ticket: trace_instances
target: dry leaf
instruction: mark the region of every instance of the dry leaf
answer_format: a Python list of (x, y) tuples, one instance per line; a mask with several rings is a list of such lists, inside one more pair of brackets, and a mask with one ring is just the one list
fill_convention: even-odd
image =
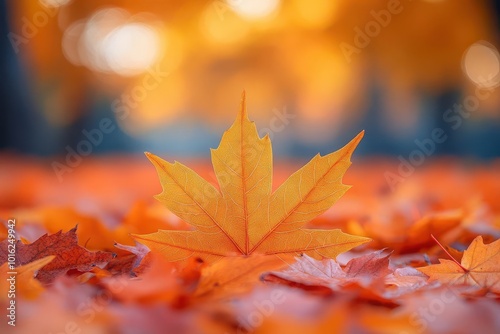
[(122, 250), (133, 254), (115, 258), (110, 261), (106, 267), (106, 269), (114, 274), (127, 274), (132, 275), (139, 266), (149, 262), (151, 259), (146, 258), (150, 255), (150, 250), (144, 245), (137, 242), (135, 246), (123, 245), (115, 242), (115, 247)]
[(350, 187), (342, 183), (342, 178), (350, 164), (350, 157), (363, 135), (363, 131), (343, 148), (325, 156), (316, 155), (311, 161), (288, 178), (276, 191), (272, 192), (272, 151), (269, 136), (259, 138), (255, 124), (248, 120), (244, 95), (236, 122), (224, 134), (218, 148), (212, 151), (212, 162), (220, 189), (216, 188), (192, 170), (178, 162), (169, 163), (150, 153), (146, 154), (157, 170), (164, 191), (155, 197), (175, 214), (197, 229), (193, 231), (163, 230), (150, 234), (133, 236), (152, 249), (160, 251), (171, 261), (182, 260), (195, 255), (209, 262), (224, 256), (259, 254), (290, 254), (305, 253), (315, 258), (327, 257), (332, 258), (356, 246), (369, 242), (368, 238), (349, 235), (337, 230), (315, 230), (302, 228), (305, 224), (330, 208)]
[(262, 279), (269, 282), (277, 282), (293, 286), (297, 286), (309, 290), (316, 290), (321, 291), (322, 286), (335, 289), (340, 286), (355, 282), (367, 286), (378, 280), (383, 278), (392, 272), (389, 268), (389, 258), (390, 254), (383, 255), (384, 250), (379, 250), (350, 260), (343, 269), (336, 260), (326, 259), (319, 261), (306, 255), (300, 258), (287, 269), (282, 272), (270, 272), (263, 275)]
[[(24, 265), (36, 260), (52, 255), (56, 256), (52, 261), (40, 269), (36, 277), (42, 282), (49, 282), (58, 276), (64, 274), (68, 271), (74, 269), (83, 272), (91, 270), (94, 266), (107, 263), (113, 258), (113, 253), (99, 251), (95, 252), (91, 252), (78, 245), (76, 232), (77, 226), (69, 231), (64, 233), (60, 232), (50, 235), (45, 234), (33, 243), (29, 244), (24, 244), (18, 240), (16, 243), (16, 266)], [(2, 245), (0, 253), (0, 263), (7, 262), (7, 248)], [(1, 243), (6, 244), (7, 239)]]
[(438, 281), (449, 284), (461, 284), (478, 285), (482, 287), (488, 288), (496, 293), (500, 293), (500, 239), (492, 243), (485, 245), (481, 236), (477, 236), (473, 241), (468, 248), (463, 254), (461, 264), (451, 260), (441, 259), (439, 264), (419, 268), (417, 269), (429, 276), (429, 281)]

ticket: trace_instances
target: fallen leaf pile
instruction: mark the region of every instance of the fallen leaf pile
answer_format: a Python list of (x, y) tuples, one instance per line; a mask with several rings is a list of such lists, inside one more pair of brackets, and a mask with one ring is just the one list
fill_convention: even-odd
[[(295, 163), (282, 164), (273, 169), (270, 137), (259, 137), (255, 124), (248, 120), (244, 99), (234, 124), (224, 134), (218, 148), (211, 151), (213, 170), (203, 161), (191, 161), (192, 170), (179, 162), (170, 163), (148, 152), (163, 189), (154, 202), (150, 197), (159, 188), (154, 170), (137, 157), (88, 158), (59, 184), (45, 161), (3, 154), (0, 170), (0, 210), (3, 223), (0, 227), (0, 304), (2, 311), (1, 333), (334, 333), (497, 333), (500, 329), (500, 201), (500, 163), (464, 166), (453, 160), (430, 161), (392, 191), (383, 175), (395, 165), (385, 160), (358, 161), (349, 169), (351, 157), (363, 133), (336, 152), (314, 158), (299, 169)], [(12, 300), (16, 302), (16, 327), (9, 325), (6, 311)], [(15, 275), (15, 297), (9, 296), (11, 275)], [(7, 222), (15, 218), (15, 239)], [(15, 258), (9, 250), (15, 248)]]

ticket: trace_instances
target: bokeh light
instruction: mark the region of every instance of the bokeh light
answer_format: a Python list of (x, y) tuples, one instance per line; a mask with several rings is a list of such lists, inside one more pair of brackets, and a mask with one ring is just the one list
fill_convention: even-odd
[(462, 62), (463, 69), (468, 78), (476, 85), (485, 88), (490, 88), (498, 86), (500, 83), (500, 55), (497, 49), (491, 44), (485, 41), (481, 41), (470, 46), (465, 53)]
[(278, 9), (280, 2), (279, 0), (226, 0), (227, 3), (233, 11), (242, 17), (248, 19), (260, 19), (270, 15)]
[[(442, 114), (463, 96), (474, 94), (478, 87), (492, 89), (491, 96), (481, 102), (471, 122), (464, 122), (471, 138), (481, 138), (483, 131), (479, 126), (483, 121), (493, 128), (484, 133), (493, 134), (500, 116), (499, 107), (500, 63), (497, 48), (497, 19), (490, 3), (483, 0), (464, 0), (459, 7), (454, 1), (411, 1), (398, 3), (376, 0), (361, 3), (349, 0), (329, 1), (289, 0), (219, 0), (202, 3), (187, 3), (129, 0), (94, 2), (43, 0), (31, 2), (12, 2), (12, 31), (22, 36), (24, 30), (31, 37), (17, 45), (21, 51), (17, 57), (32, 68), (26, 89), (33, 92), (39, 106), (39, 115), (51, 125), (49, 133), (75, 133), (74, 128), (85, 126), (105, 114), (113, 119), (124, 138), (144, 145), (152, 143), (159, 146), (158, 138), (173, 142), (176, 129), (183, 128), (182, 135), (193, 140), (186, 154), (197, 154), (197, 138), (213, 138), (232, 120), (242, 89), (248, 93), (248, 108), (255, 120), (266, 128), (276, 116), (274, 110), (287, 110), (295, 117), (277, 138), (277, 152), (307, 156), (316, 152), (320, 146), (330, 147), (332, 141), (342, 141), (363, 129), (378, 139), (366, 144), (366, 151), (401, 155), (413, 147), (412, 137), (426, 136), (431, 126), (445, 126)], [(473, 149), (472, 141), (455, 135), (440, 148), (441, 153), (471, 152), (485, 157), (494, 148)], [(127, 110), (127, 117), (121, 117), (117, 110)], [(50, 9), (49, 2), (59, 7)]]
[(124, 75), (132, 75), (140, 73), (152, 66), (157, 59), (160, 51), (159, 43), (159, 38), (155, 30), (146, 24), (138, 23), (127, 23), (116, 28), (109, 34), (106, 37), (103, 42), (102, 51), (108, 65), (114, 72)]
[(39, 0), (41, 4), (47, 7), (58, 7), (63, 6), (68, 4), (73, 0)]
[(159, 35), (154, 27), (144, 22), (137, 21), (125, 10), (118, 8), (105, 8), (94, 13), (88, 20), (78, 21), (74, 23), (66, 29), (62, 41), (62, 47), (64, 54), (70, 62), (76, 65), (83, 65), (92, 70), (100, 72), (111, 72), (125, 76), (133, 76), (144, 72), (156, 62), (161, 53), (162, 45)]

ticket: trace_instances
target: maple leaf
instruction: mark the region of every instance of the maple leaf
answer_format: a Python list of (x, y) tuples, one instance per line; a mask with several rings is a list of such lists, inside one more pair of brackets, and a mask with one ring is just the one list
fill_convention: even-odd
[(324, 259), (319, 261), (306, 255), (301, 257), (287, 269), (281, 272), (273, 271), (262, 275), (262, 280), (270, 282), (275, 282), (303, 288), (306, 290), (323, 290), (322, 287), (336, 288), (345, 284), (355, 282), (367, 286), (378, 280), (383, 278), (392, 272), (389, 268), (389, 258), (390, 254), (383, 255), (384, 250), (379, 250), (350, 260), (343, 269), (339, 263), (332, 259)]
[[(55, 254), (55, 258), (38, 271), (36, 278), (45, 283), (51, 281), (58, 276), (64, 274), (68, 271), (74, 269), (84, 272), (92, 269), (95, 265), (102, 264), (109, 262), (113, 257), (113, 253), (99, 251), (95, 252), (89, 251), (78, 245), (77, 234), (76, 236), (77, 226), (65, 233), (60, 232), (51, 235), (45, 234), (31, 244), (25, 244), (20, 241), (16, 241), (16, 266), (24, 265), (36, 260)], [(7, 239), (0, 243), (0, 264), (7, 262)]]
[(240, 111), (234, 123), (224, 134), (218, 148), (211, 151), (212, 162), (220, 190), (205, 180), (192, 170), (178, 162), (170, 163), (150, 153), (145, 153), (157, 170), (164, 191), (155, 197), (175, 214), (197, 229), (193, 231), (163, 230), (150, 234), (132, 236), (152, 249), (160, 250), (171, 261), (182, 260), (194, 254), (208, 261), (225, 256), (260, 254), (288, 254), (305, 253), (315, 257), (334, 257), (371, 239), (346, 234), (338, 230), (315, 230), (303, 228), (304, 224), (324, 212), (351, 187), (342, 183), (342, 177), (351, 163), (350, 157), (363, 135), (363, 131), (343, 148), (325, 156), (316, 155), (311, 161), (288, 178), (276, 191), (272, 192), (272, 150), (269, 136), (259, 137), (255, 124), (248, 119), (246, 110), (245, 97), (243, 93)]
[(395, 269), (393, 273), (388, 275), (385, 280), (386, 284), (393, 285), (397, 287), (412, 288), (418, 288), (425, 285), (427, 282), (427, 277), (422, 273), (416, 269), (412, 267), (406, 266), (407, 267), (399, 268)]
[(477, 285), (487, 288), (495, 292), (500, 292), (500, 239), (487, 245), (483, 243), (482, 237), (478, 235), (464, 252), (460, 264), (455, 260), (440, 259), (438, 264), (417, 268), (421, 272), (429, 276), (429, 281), (439, 281), (443, 283)]
[[(38, 280), (34, 279), (36, 272), (49, 263), (56, 257), (54, 256), (47, 256), (22, 266), (17, 267), (14, 269), (9, 269), (9, 264), (6, 262), (0, 266), (0, 291), (9, 291), (9, 284), (10, 272), (16, 272), (15, 276), (16, 292), (27, 299), (34, 299), (45, 289)], [(0, 295), (0, 301), (7, 301), (8, 293)]]
[[(243, 294), (254, 288), (255, 284), (260, 282), (259, 279), (262, 272), (273, 269), (284, 267), (287, 264), (278, 257), (255, 254), (248, 258), (238, 257), (227, 257), (203, 269), (200, 281), (194, 294), (193, 298), (198, 300), (207, 299), (215, 300), (229, 297), (233, 298), (237, 295)], [(249, 266), (247, 259), (251, 260), (253, 266)]]

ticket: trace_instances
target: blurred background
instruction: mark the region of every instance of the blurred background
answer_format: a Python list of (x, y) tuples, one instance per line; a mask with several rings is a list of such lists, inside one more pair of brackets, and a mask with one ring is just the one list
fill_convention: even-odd
[(270, 132), (277, 157), (309, 157), (318, 152), (327, 153), (338, 148), (364, 128), (366, 135), (357, 152), (361, 155), (407, 156), (417, 147), (414, 140), (425, 141), (437, 127), (445, 132), (446, 140), (434, 146), (437, 154), (489, 159), (500, 156), (500, 57), (498, 52), (500, 5), (497, 1), (475, 0), (373, 0), (360, 2), (347, 0), (214, 0), (190, 2), (142, 0), (85, 1), (81, 0), (1, 0), (0, 5), (0, 106), (0, 147), (3, 151), (44, 157), (65, 156), (71, 151), (94, 155), (113, 153), (152, 151), (158, 154), (204, 158), (209, 156), (208, 148), (217, 146), (223, 131), (230, 125), (238, 110), (241, 92), (246, 89), (250, 118), (256, 121), (261, 133)]

